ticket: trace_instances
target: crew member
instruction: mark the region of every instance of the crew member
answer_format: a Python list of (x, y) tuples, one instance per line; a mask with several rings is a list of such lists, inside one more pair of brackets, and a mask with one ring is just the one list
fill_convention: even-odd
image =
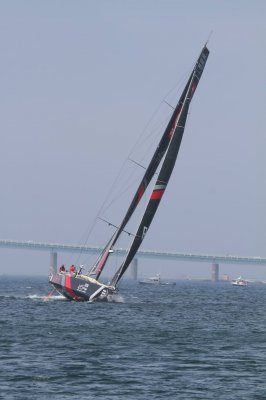
[(71, 272), (69, 273), (76, 273), (76, 269), (74, 265), (72, 264), (70, 267), (69, 271)]
[(65, 272), (65, 268), (64, 265), (61, 265), (61, 266), (59, 270), (60, 273)]

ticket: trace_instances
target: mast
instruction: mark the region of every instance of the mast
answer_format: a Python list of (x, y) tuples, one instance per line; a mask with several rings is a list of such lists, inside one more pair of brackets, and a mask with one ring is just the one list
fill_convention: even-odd
[(168, 124), (164, 132), (153, 156), (149, 164), (141, 181), (125, 216), (120, 225), (106, 245), (96, 261), (89, 274), (90, 275), (94, 275), (96, 279), (98, 279), (104, 267), (111, 252), (110, 250), (113, 248), (120, 235), (133, 214), (142, 197), (146, 190), (158, 167), (162, 159), (163, 158), (171, 140), (173, 133), (176, 128), (178, 118), (186, 95), (193, 72), (192, 73), (180, 98), (175, 108)]
[(146, 209), (136, 234), (127, 255), (125, 259), (115, 274), (110, 284), (115, 287), (123, 275), (130, 264), (142, 242), (147, 232), (162, 198), (166, 188), (174, 167), (182, 139), (191, 100), (193, 96), (204, 69), (209, 53), (209, 51), (205, 45), (198, 59), (191, 75), (187, 83), (184, 91), (181, 97), (182, 101), (178, 103), (178, 111), (173, 129), (168, 132), (171, 134), (170, 142), (163, 163)]

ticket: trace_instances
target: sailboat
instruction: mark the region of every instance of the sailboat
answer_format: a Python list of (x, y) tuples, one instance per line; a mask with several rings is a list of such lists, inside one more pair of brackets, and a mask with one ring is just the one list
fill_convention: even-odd
[[(109, 240), (89, 272), (85, 274), (82, 270), (69, 272), (63, 271), (56, 273), (52, 273), (49, 278), (49, 282), (58, 292), (69, 300), (80, 301), (94, 301), (98, 300), (107, 301), (117, 292), (119, 283), (132, 261), (145, 237), (162, 198), (164, 194), (175, 164), (181, 143), (191, 101), (201, 77), (210, 52), (205, 44), (196, 62), (179, 100), (165, 129), (157, 147), (147, 168), (137, 188), (136, 192), (122, 221)], [(109, 256), (113, 251), (115, 244), (127, 225), (155, 174), (158, 175), (139, 226), (127, 253), (124, 259), (112, 278), (109, 283), (101, 283), (100, 278)], [(159, 171), (156, 170), (160, 167)]]

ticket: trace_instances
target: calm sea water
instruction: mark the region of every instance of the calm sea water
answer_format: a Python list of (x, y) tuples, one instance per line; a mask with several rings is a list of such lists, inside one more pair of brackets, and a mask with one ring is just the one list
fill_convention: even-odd
[(0, 277), (0, 399), (98, 399), (102, 400), (115, 399), (217, 399), (266, 399), (266, 284), (251, 284), (247, 287), (232, 287), (229, 283), (193, 282), (178, 282), (176, 286), (146, 286), (128, 281), (121, 285), (119, 303), (74, 303), (51, 297), (49, 301), (43, 301), (50, 290), (46, 278), (20, 278)]

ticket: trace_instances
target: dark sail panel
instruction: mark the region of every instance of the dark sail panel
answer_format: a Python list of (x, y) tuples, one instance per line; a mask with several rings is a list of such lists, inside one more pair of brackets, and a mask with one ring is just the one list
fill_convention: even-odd
[(114, 247), (115, 244), (134, 212), (143, 195), (146, 190), (156, 171), (160, 163), (163, 158), (168, 147), (174, 131), (175, 131), (177, 122), (192, 76), (192, 73), (187, 84), (174, 110), (170, 120), (159, 143), (155, 152), (150, 162), (142, 179), (125, 216), (121, 224), (101, 253), (89, 274), (90, 276), (94, 276), (98, 279), (105, 265), (110, 254), (110, 250)]
[(116, 286), (128, 267), (141, 244), (148, 230), (156, 211), (165, 191), (176, 161), (182, 139), (188, 112), (191, 101), (205, 66), (209, 53), (209, 51), (205, 45), (199, 57), (189, 80), (181, 97), (181, 102), (178, 103), (178, 113), (176, 113), (175, 128), (168, 131), (171, 136), (171, 140), (155, 185), (145, 212), (135, 237), (130, 248), (126, 258), (112, 279), (111, 285)]

